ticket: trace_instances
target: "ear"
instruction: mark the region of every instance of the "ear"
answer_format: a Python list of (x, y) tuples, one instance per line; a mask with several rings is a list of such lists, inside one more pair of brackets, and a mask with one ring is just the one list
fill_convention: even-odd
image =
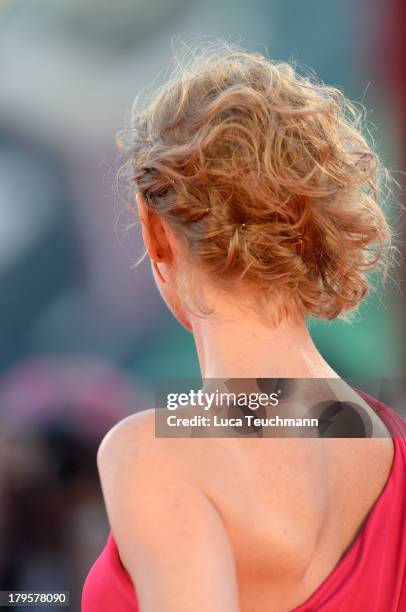
[(141, 222), (142, 232), (144, 244), (147, 252), (152, 261), (164, 263), (171, 263), (173, 257), (173, 253), (168, 234), (168, 229), (160, 216), (149, 209), (142, 194), (138, 190), (136, 195), (139, 217)]

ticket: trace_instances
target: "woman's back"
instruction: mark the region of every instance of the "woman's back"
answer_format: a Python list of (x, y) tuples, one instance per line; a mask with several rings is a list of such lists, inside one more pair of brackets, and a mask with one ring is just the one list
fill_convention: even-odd
[[(335, 438), (249, 439), (235, 438), (159, 440), (163, 451), (171, 457), (172, 470), (186, 483), (190, 482), (208, 498), (223, 522), (234, 561), (241, 612), (287, 612), (294, 609), (307, 610), (350, 610), (347, 603), (328, 607), (330, 585), (338, 583), (338, 601), (347, 595), (342, 587), (351, 576), (355, 581), (348, 590), (352, 599), (357, 593), (362, 603), (369, 592), (377, 602), (380, 596), (392, 598), (392, 583), (383, 584), (378, 581), (385, 566), (392, 580), (403, 583), (392, 567), (389, 556), (396, 547), (397, 562), (404, 566), (406, 562), (406, 541), (399, 529), (406, 516), (406, 427), (398, 417), (378, 403), (376, 409), (381, 418), (370, 407), (369, 415), (384, 435), (386, 423), (394, 437), (362, 439)], [(389, 507), (397, 514), (397, 520), (385, 528), (393, 529), (392, 535), (380, 533), (380, 526), (384, 526)], [(302, 603), (318, 597), (323, 587), (327, 592), (327, 598), (323, 595), (319, 609), (313, 602), (309, 608)], [(377, 583), (360, 582), (359, 577), (370, 575), (376, 571)], [(160, 483), (155, 480), (153, 488), (170, 486), (164, 472)], [(382, 537), (387, 540), (387, 556), (382, 555)], [(174, 496), (172, 512), (181, 512)], [(363, 558), (363, 547), (368, 552), (367, 559)], [(197, 521), (194, 529), (204, 528)], [(402, 609), (393, 606), (389, 611)], [(126, 426), (131, 430), (131, 420)]]
[(180, 462), (188, 464), (191, 476), (201, 490), (206, 492), (223, 519), (235, 558), (242, 612), (282, 611), (291, 609), (307, 599), (331, 572), (354, 540), (370, 510), (381, 493), (389, 477), (394, 455), (394, 446), (390, 434), (374, 411), (363, 402), (374, 425), (375, 434), (384, 437), (366, 438), (231, 438), (186, 440), (177, 450)]
[(241, 612), (288, 611), (307, 599), (333, 570), (355, 538), (369, 512), (382, 491), (389, 476), (393, 458), (393, 444), (391, 438), (357, 439), (311, 439), (306, 439), (222, 440), (214, 453), (213, 448), (207, 454), (204, 486), (224, 520), (235, 558), (241, 603)]

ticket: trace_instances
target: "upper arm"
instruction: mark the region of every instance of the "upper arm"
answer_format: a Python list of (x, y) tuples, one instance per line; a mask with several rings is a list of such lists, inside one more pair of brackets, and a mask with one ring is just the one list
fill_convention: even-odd
[(220, 515), (205, 493), (199, 489), (189, 471), (182, 470), (182, 461), (176, 452), (168, 454), (168, 447), (163, 440), (155, 439), (150, 414), (123, 423), (106, 438), (99, 454), (99, 467), (110, 524), (120, 552), (120, 556), (135, 585), (141, 610), (145, 612), (188, 612), (192, 609), (196, 612), (237, 612), (239, 607), (233, 555), (226, 530)]

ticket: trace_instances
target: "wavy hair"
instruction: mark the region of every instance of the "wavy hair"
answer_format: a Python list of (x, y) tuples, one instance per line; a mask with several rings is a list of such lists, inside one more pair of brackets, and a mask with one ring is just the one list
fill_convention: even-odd
[(324, 85), (312, 74), (302, 74), (291, 64), (274, 62), (260, 54), (245, 52), (227, 45), (213, 45), (180, 60), (169, 81), (149, 98), (135, 99), (129, 128), (118, 134), (118, 142), (126, 157), (121, 172), (144, 195), (147, 206), (161, 216), (179, 238), (186, 257), (220, 286), (231, 287), (244, 283), (255, 295), (276, 300), (280, 318), (294, 305), (304, 314), (329, 319), (344, 315), (360, 303), (370, 287), (369, 272), (379, 264), (385, 266), (391, 238), (388, 224), (379, 204), (380, 194), (388, 176), (363, 131), (364, 109), (352, 103), (336, 88)]

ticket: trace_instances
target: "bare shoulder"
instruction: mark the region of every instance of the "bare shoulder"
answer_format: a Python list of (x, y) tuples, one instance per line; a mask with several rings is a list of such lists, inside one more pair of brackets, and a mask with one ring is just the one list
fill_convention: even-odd
[[(147, 610), (187, 611), (200, 605), (199, 610), (236, 612), (238, 608), (238, 591), (234, 571), (234, 560), (226, 529), (219, 513), (194, 478), (184, 454), (192, 452), (191, 440), (155, 438), (155, 410), (149, 410), (122, 420), (105, 436), (98, 453), (99, 470), (110, 526), (118, 547), (121, 561), (135, 584), (141, 608)], [(202, 567), (210, 568), (210, 572), (201, 572)]]
[(115, 490), (117, 486), (127, 487), (136, 483), (138, 488), (142, 486), (144, 480), (148, 480), (158, 485), (165, 472), (169, 471), (169, 467), (176, 459), (179, 449), (168, 449), (168, 440), (155, 437), (155, 409), (149, 409), (130, 416), (117, 423), (105, 436), (100, 445), (97, 456), (98, 467), (104, 494), (108, 496), (110, 488)]
[(206, 451), (202, 447), (201, 441), (184, 438), (156, 437), (155, 430), (156, 409), (150, 409), (127, 417), (115, 425), (106, 435), (102, 441), (98, 450), (97, 461), (103, 492), (107, 503), (109, 497), (120, 489), (128, 491), (135, 488), (139, 491), (143, 488), (159, 487), (167, 484), (175, 479), (179, 482), (188, 480), (196, 484), (196, 471), (193, 467), (199, 455), (206, 456)]
[(178, 453), (168, 447), (168, 440), (155, 437), (155, 410), (151, 409), (130, 416), (117, 423), (105, 436), (99, 448), (97, 460), (102, 490), (111, 527), (123, 546), (122, 526), (127, 525), (127, 531), (131, 532), (129, 524), (137, 516), (142, 524), (149, 523), (145, 514), (147, 507), (152, 514), (157, 514), (157, 506), (164, 509), (170, 499), (174, 498), (176, 490), (180, 490), (188, 484), (182, 470), (183, 462), (178, 460)]
[(117, 423), (104, 437), (99, 447), (97, 457), (99, 469), (103, 469), (106, 464), (126, 456), (136, 458), (141, 446), (147, 445), (154, 437), (155, 409), (147, 410), (128, 416)]
[[(218, 462), (222, 455), (222, 447), (224, 443), (220, 439), (191, 437), (188, 427), (173, 428), (168, 436), (156, 436), (156, 425), (157, 409), (150, 409), (135, 414), (125, 418), (115, 425), (105, 436), (100, 445), (97, 458), (99, 470), (102, 480), (105, 475), (113, 470), (135, 468), (140, 469), (147, 466), (150, 474), (164, 463), (169, 469), (174, 467), (178, 468), (178, 474), (192, 472), (194, 465), (199, 464), (199, 471), (201, 475), (209, 469), (213, 458)], [(184, 406), (180, 412), (180, 416), (190, 416), (195, 413)]]

